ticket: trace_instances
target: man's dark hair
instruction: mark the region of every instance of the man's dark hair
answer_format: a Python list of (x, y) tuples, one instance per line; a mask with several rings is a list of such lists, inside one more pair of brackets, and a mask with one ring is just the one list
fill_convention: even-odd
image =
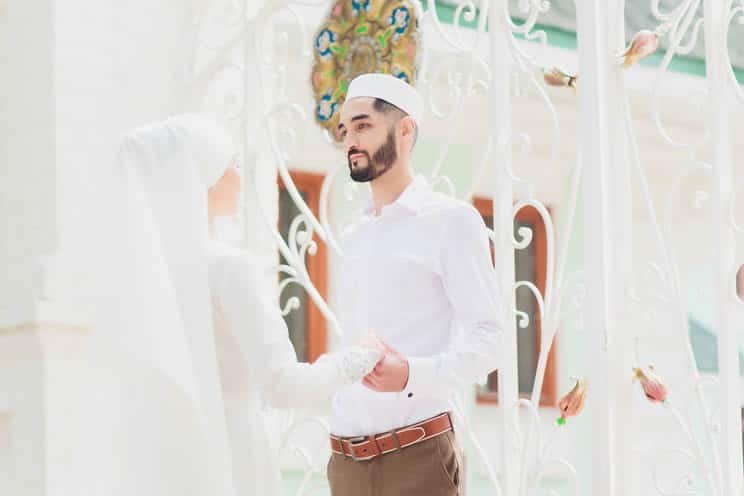
[(389, 115), (393, 112), (399, 113), (401, 117), (407, 114), (403, 110), (396, 106), (384, 100), (379, 98), (374, 99), (373, 107), (375, 110), (385, 115)]
[[(375, 98), (373, 104), (373, 108), (378, 112), (388, 117), (394, 117), (396, 122), (401, 118), (408, 115), (407, 113), (398, 107), (384, 100), (379, 98)], [(414, 140), (412, 146), (414, 146), (417, 140), (418, 134), (418, 126), (416, 123), (414, 134)]]

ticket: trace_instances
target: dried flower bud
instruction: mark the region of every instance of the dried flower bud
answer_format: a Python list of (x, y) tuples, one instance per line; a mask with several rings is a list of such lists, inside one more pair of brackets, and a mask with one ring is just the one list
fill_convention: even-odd
[(571, 75), (564, 72), (557, 68), (553, 67), (548, 71), (544, 72), (544, 80), (547, 85), (558, 87), (569, 87), (576, 90), (576, 86), (578, 75)]
[(563, 396), (559, 402), (559, 408), (561, 415), (557, 421), (559, 425), (564, 425), (567, 417), (577, 416), (583, 409), (587, 392), (587, 382), (581, 379), (577, 379), (575, 386), (567, 394)]
[(639, 379), (645, 395), (651, 402), (664, 402), (667, 397), (667, 391), (666, 387), (658, 376), (653, 372), (654, 368), (652, 365), (649, 365), (646, 371), (638, 367), (633, 369), (636, 378)]
[(623, 66), (626, 68), (632, 66), (640, 60), (654, 53), (658, 47), (658, 36), (655, 32), (647, 30), (642, 30), (634, 35), (629, 46), (621, 56), (623, 57)]

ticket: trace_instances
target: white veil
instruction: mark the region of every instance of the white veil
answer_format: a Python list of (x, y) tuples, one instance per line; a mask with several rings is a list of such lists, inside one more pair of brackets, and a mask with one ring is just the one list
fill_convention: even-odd
[(117, 168), (111, 185), (104, 185), (107, 206), (99, 216), (100, 255), (92, 263), (101, 262), (92, 300), (96, 306), (94, 357), (100, 375), (107, 376), (108, 382), (93, 382), (103, 393), (94, 416), (106, 417), (99, 426), (112, 440), (106, 448), (116, 453), (108, 471), (97, 475), (101, 494), (197, 494), (234, 495), (229, 445), (214, 340), (206, 258), (208, 236), (207, 213), (207, 190), (222, 174), (235, 153), (230, 136), (212, 121), (198, 115), (183, 115), (133, 130), (123, 139), (117, 157)]

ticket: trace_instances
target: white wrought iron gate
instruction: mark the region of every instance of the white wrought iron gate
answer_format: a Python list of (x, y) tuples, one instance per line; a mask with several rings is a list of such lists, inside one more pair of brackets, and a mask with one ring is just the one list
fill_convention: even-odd
[[(562, 494), (602, 495), (699, 494), (726, 496), (742, 494), (741, 389), (738, 333), (744, 326), (744, 303), (737, 298), (736, 274), (744, 259), (744, 224), (736, 199), (744, 190), (744, 168), (735, 155), (734, 115), (744, 113), (744, 92), (737, 82), (729, 58), (729, 30), (744, 22), (744, 2), (729, 0), (648, 0), (655, 20), (628, 55), (624, 13), (640, 2), (576, 0), (576, 69), (562, 66), (539, 23), (551, 6), (543, 0), (426, 1), (422, 8), (423, 55), (416, 83), (427, 100), (426, 127), (439, 133), (416, 163), (437, 188), (469, 201), (477, 191), (493, 199), (495, 269), (508, 307), (514, 311), (498, 371), (498, 407), (474, 407), (473, 391), (464, 391), (456, 410), (466, 418), (470, 468), (489, 480), (488, 495)], [(223, 115), (242, 139), (247, 194), (242, 219), (244, 244), (270, 261), (279, 249), (286, 263), (276, 269), (285, 274), (279, 293), (289, 284), (300, 284), (326, 317), (332, 341), (342, 334), (331, 305), (315, 288), (304, 263), (316, 250), (313, 233), (330, 248), (331, 260), (341, 252), (335, 237), (344, 221), (339, 204), (351, 203), (361, 190), (347, 184), (345, 163), (331, 136), (315, 125), (310, 97), (310, 65), (318, 23), (338, 2), (323, 0), (203, 0), (194, 19), (194, 106)], [(694, 183), (695, 202), (708, 202), (704, 244), (712, 250), (707, 262), (713, 269), (714, 310), (720, 373), (714, 377), (699, 374), (688, 333), (688, 290), (679, 262), (680, 191)], [(705, 33), (705, 93), (689, 97), (702, 103), (696, 139), (674, 137), (661, 104), (666, 87), (676, 84), (668, 69), (675, 58), (690, 53)], [(555, 422), (558, 410), (540, 407), (549, 354), (556, 335), (575, 352), (565, 353), (558, 383), (564, 393), (574, 384), (566, 376), (575, 369), (588, 384), (587, 411), (562, 426)], [(547, 245), (544, 289), (529, 280), (515, 282), (515, 250), (527, 250), (537, 234), (527, 226), (514, 232), (515, 217), (528, 207), (542, 217)], [(666, 49), (646, 93), (648, 113), (635, 119), (627, 85), (636, 55), (661, 41)], [(638, 128), (641, 121), (654, 123), (657, 146), (681, 157), (660, 193), (650, 178), (654, 166), (643, 160)], [(308, 160), (307, 149), (320, 150), (312, 160), (326, 164), (320, 211), (315, 216), (294, 186), (289, 170)], [(520, 395), (517, 335), (532, 318), (540, 320), (539, 347), (531, 396)], [(300, 211), (285, 240), (276, 228), (277, 173)], [(322, 472), (323, 449), (316, 453), (297, 448), (309, 463), (298, 493), (312, 493), (314, 472)], [(468, 136), (468, 152), (456, 179), (445, 171), (463, 128)], [(665, 402), (647, 402), (640, 390), (657, 387), (649, 363), (667, 380)], [(531, 295), (538, 309), (532, 316), (517, 306), (517, 294)], [(545, 199), (546, 182), (561, 182), (560, 195)], [(324, 426), (320, 419), (299, 419), (289, 432), (302, 425)], [(538, 130), (523, 129), (525, 122), (542, 122)], [(297, 302), (290, 301), (282, 311), (293, 311)], [(539, 112), (526, 119), (524, 108)], [(523, 179), (523, 166), (533, 172)]]

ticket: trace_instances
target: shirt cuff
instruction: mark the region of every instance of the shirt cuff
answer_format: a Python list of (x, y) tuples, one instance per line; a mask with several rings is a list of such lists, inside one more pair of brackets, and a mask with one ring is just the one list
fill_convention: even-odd
[(433, 357), (408, 357), (409, 371), (409, 376), (407, 384), (399, 394), (404, 398), (413, 398), (431, 395), (437, 384), (437, 359)]

